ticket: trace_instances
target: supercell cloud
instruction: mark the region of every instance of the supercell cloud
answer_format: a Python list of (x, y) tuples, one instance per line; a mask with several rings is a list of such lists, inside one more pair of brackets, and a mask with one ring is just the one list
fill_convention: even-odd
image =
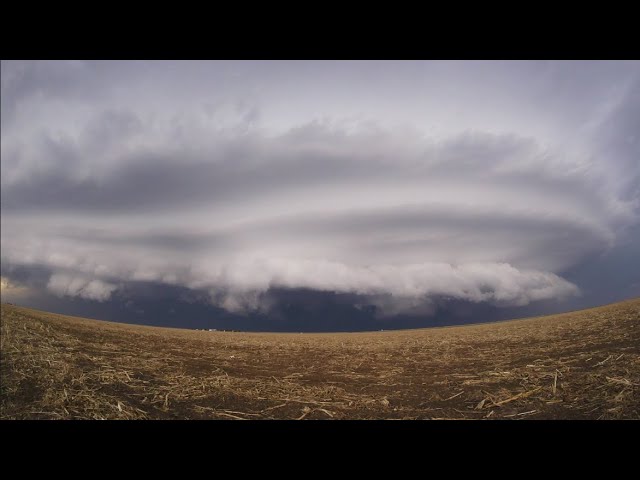
[(8, 279), (17, 268), (32, 267), (48, 273), (41, 285), (56, 295), (104, 301), (129, 282), (150, 281), (208, 292), (212, 302), (232, 312), (270, 310), (269, 289), (300, 288), (350, 294), (389, 313), (428, 313), (435, 298), (514, 306), (580, 295), (580, 285), (564, 278), (564, 273), (613, 249), (640, 220), (640, 62), (2, 62), (2, 237), (2, 275)]

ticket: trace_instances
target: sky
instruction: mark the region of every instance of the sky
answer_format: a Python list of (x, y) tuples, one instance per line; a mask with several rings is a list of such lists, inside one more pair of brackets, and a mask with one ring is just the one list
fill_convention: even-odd
[(390, 329), (486, 321), (588, 307), (640, 295), (640, 61), (3, 61), (1, 65), (1, 300), (66, 313), (126, 322), (194, 328), (306, 331)]

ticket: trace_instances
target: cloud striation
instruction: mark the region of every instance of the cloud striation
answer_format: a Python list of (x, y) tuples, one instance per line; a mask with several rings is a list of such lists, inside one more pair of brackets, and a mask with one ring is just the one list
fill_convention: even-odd
[[(237, 62), (237, 63), (2, 62), (2, 275), (9, 275), (12, 267), (39, 266), (50, 272), (45, 287), (57, 295), (103, 301), (128, 282), (156, 282), (208, 291), (212, 302), (232, 312), (269, 311), (271, 289), (301, 288), (357, 295), (364, 304), (376, 305), (382, 313), (429, 312), (435, 298), (515, 306), (580, 294), (579, 286), (563, 278), (564, 272), (615, 247), (623, 231), (638, 224), (640, 133), (639, 63), (563, 63), (406, 62), (397, 77), (366, 86), (349, 72), (360, 68), (376, 71), (385, 65), (324, 63), (325, 78), (348, 82), (336, 91), (320, 91), (304, 66), (317, 73), (317, 64)], [(298, 99), (301, 112), (282, 110), (283, 87)], [(341, 93), (363, 89), (341, 109), (331, 107)], [(430, 72), (422, 84), (409, 80), (408, 66)], [(459, 97), (439, 97), (449, 91), (442, 78), (454, 78)], [(299, 87), (277, 86), (287, 74), (300, 79)], [(262, 90), (247, 82), (252, 72), (265, 79)], [(377, 93), (396, 99), (399, 107), (375, 101)], [(382, 104), (392, 120), (363, 106)], [(412, 96), (425, 107), (424, 112), (404, 105)], [(529, 91), (523, 91), (521, 82), (535, 71)], [(597, 80), (581, 80), (588, 70)], [(576, 88), (567, 93), (565, 84), (575, 82)]]

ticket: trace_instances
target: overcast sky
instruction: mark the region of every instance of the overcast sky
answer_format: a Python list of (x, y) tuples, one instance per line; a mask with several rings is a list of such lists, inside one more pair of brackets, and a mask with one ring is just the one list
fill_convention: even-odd
[[(66, 310), (81, 303), (93, 317), (112, 318), (114, 307), (174, 300), (208, 310), (201, 315), (231, 319), (260, 318), (262, 330), (278, 319), (286, 305), (303, 305), (297, 322), (323, 311), (329, 297), (337, 300), (344, 318), (366, 311), (371, 319), (419, 318), (436, 324), (456, 311), (475, 319), (577, 308), (640, 295), (640, 62), (318, 61), (202, 62), (62, 61), (1, 62), (1, 252), (2, 300)], [(156, 294), (140, 298), (143, 284)], [(154, 323), (154, 319), (139, 313), (141, 323)], [(155, 321), (178, 326), (180, 321)]]

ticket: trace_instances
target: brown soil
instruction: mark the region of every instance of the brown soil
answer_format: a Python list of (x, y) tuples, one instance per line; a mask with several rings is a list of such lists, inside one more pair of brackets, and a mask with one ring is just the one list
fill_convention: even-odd
[(197, 331), (136, 326), (70, 317), (3, 304), (1, 314), (1, 365), (0, 418), (11, 419), (519, 419), (640, 419), (640, 298), (616, 304), (570, 313), (498, 323), (433, 329), (337, 334), (276, 334)]

